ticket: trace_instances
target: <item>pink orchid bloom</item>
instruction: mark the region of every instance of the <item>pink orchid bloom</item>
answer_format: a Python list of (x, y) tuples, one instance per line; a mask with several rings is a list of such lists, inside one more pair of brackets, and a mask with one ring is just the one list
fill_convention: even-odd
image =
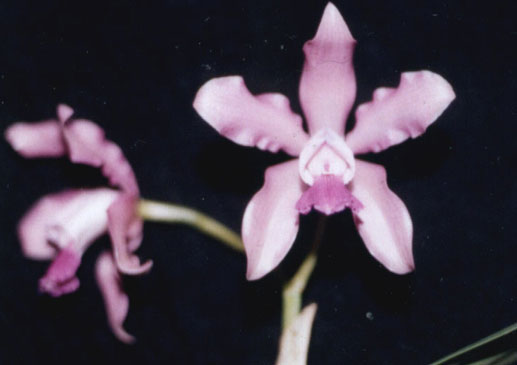
[(85, 164), (100, 168), (115, 189), (106, 187), (91, 189), (76, 189), (48, 195), (40, 199), (21, 220), (18, 227), (18, 233), (24, 255), (32, 259), (53, 261), (39, 283), (40, 291), (56, 297), (75, 291), (79, 286), (79, 280), (76, 275), (83, 253), (100, 236), (109, 231), (115, 254), (104, 253), (99, 257), (96, 267), (96, 277), (105, 301), (108, 321), (115, 335), (123, 342), (131, 342), (135, 339), (124, 330), (123, 324), (128, 312), (128, 299), (121, 286), (120, 272), (127, 274), (141, 274), (151, 269), (152, 260), (141, 264), (139, 258), (134, 254), (142, 240), (143, 221), (137, 216), (136, 207), (139, 196), (139, 191), (135, 176), (131, 167), (118, 146), (105, 138), (103, 129), (91, 121), (72, 119), (73, 110), (65, 105), (58, 105), (57, 110), (58, 119), (47, 120), (35, 123), (18, 122), (10, 126), (5, 133), (5, 138), (20, 155), (27, 158), (54, 157), (67, 156), (71, 162)]
[(252, 280), (261, 278), (277, 266), (289, 251), (297, 234), (300, 214), (306, 214), (313, 208), (329, 216), (350, 207), (358, 231), (370, 253), (392, 272), (400, 274), (408, 273), (414, 269), (412, 249), (412, 222), (405, 204), (388, 188), (385, 169), (380, 165), (356, 159), (354, 155), (380, 151), (422, 134), (441, 114), (456, 96), (447, 81), (435, 73), (424, 71), (403, 73), (398, 88), (378, 88), (373, 95), (373, 100), (358, 107), (355, 114), (356, 122), (354, 129), (344, 137), (346, 121), (355, 99), (356, 85), (352, 61), (355, 41), (337, 8), (330, 2), (326, 7), (315, 37), (304, 44), (305, 62), (300, 82), (299, 95), (309, 133), (303, 130), (301, 117), (293, 112), (286, 97), (276, 93), (253, 95), (247, 89), (242, 78), (238, 76), (223, 77), (210, 80), (202, 86), (195, 97), (194, 106), (199, 115), (222, 135), (239, 144), (276, 152), (281, 149), (296, 159), (266, 169), (264, 186), (253, 196), (243, 216), (242, 234), (248, 260), (247, 279)]

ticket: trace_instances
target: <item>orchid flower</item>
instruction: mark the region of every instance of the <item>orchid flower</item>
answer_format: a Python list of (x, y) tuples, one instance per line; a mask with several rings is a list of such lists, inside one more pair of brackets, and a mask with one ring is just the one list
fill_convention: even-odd
[(286, 97), (277, 93), (251, 95), (240, 76), (219, 77), (208, 81), (198, 91), (193, 105), (199, 115), (222, 135), (236, 143), (274, 152), (282, 150), (296, 159), (269, 167), (265, 173), (265, 184), (249, 202), (243, 217), (242, 234), (248, 261), (246, 277), (250, 280), (259, 279), (276, 267), (287, 254), (297, 235), (300, 214), (306, 214), (313, 208), (327, 215), (333, 214), (349, 208), (352, 212), (355, 224), (369, 252), (393, 273), (403, 274), (414, 270), (412, 247), (412, 222), (406, 206), (388, 187), (385, 169), (380, 165), (356, 159), (355, 155), (381, 151), (408, 139), (418, 137), (438, 118), (456, 96), (447, 81), (431, 71), (407, 72), (402, 74), (400, 84), (395, 88), (379, 88), (373, 94), (373, 100), (359, 106), (355, 113), (356, 122), (352, 131), (344, 135), (346, 121), (355, 99), (356, 85), (352, 61), (355, 41), (337, 8), (330, 2), (326, 7), (315, 37), (304, 44), (305, 61), (299, 88), (300, 103), (305, 116), (308, 132), (303, 129), (301, 117), (293, 112)]
[(73, 110), (65, 105), (58, 105), (57, 110), (57, 120), (47, 120), (35, 123), (18, 122), (10, 126), (5, 133), (6, 139), (19, 154), (27, 158), (54, 157), (67, 156), (71, 162), (85, 164), (100, 168), (114, 188), (76, 189), (48, 195), (40, 199), (21, 220), (17, 229), (23, 253), (27, 257), (38, 260), (53, 260), (48, 269), (39, 282), (39, 290), (55, 297), (75, 291), (79, 286), (79, 280), (76, 275), (83, 253), (100, 236), (109, 231), (113, 247), (113, 254), (102, 253), (96, 264), (96, 277), (105, 301), (108, 321), (115, 335), (123, 342), (133, 342), (133, 337), (124, 330), (123, 324), (128, 312), (128, 299), (121, 286), (120, 272), (126, 274), (141, 274), (151, 269), (152, 260), (141, 264), (139, 258), (134, 254), (142, 240), (143, 221), (137, 215), (136, 206), (139, 196), (139, 189), (132, 169), (119, 147), (114, 143), (105, 139), (104, 131), (92, 121), (72, 119)]

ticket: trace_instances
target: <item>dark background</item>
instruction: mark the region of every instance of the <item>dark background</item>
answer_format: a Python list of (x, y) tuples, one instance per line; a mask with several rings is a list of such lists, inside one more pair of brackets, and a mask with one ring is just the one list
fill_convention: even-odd
[[(515, 53), (517, 34), (515, 1), (335, 1), (358, 42), (354, 60), (358, 87), (357, 104), (368, 100), (376, 87), (397, 85), (401, 71), (428, 69), (443, 75), (452, 85), (458, 98), (423, 136), (367, 158), (387, 166), (390, 187), (404, 200), (413, 217), (416, 272), (406, 276), (392, 275), (367, 254), (348, 213), (331, 217), (318, 266), (303, 298), (319, 304), (309, 356), (310, 364), (425, 364), (517, 321), (516, 248), (516, 104)], [(302, 44), (314, 35), (326, 2), (322, 1), (86, 1), (19, 1), (0, 2), (0, 128), (19, 120), (35, 121), (55, 116), (55, 105), (62, 101), (76, 108), (76, 116), (92, 119), (105, 128), (108, 138), (120, 144), (135, 171), (144, 197), (180, 203), (203, 210), (238, 231), (246, 203), (262, 184), (264, 168), (288, 158), (233, 144), (216, 134), (190, 107), (197, 89), (211, 77), (242, 74), (253, 93), (277, 91), (287, 95), (298, 113), (297, 87), (303, 62)], [(23, 160), (5, 143), (0, 143), (2, 207), (0, 258), (0, 363), (74, 363), (273, 364), (280, 330), (280, 283), (292, 273), (310, 244), (318, 214), (302, 218), (300, 233), (292, 251), (280, 269), (259, 282), (245, 282), (245, 258), (190, 228), (147, 223), (140, 256), (156, 262), (150, 275), (124, 280), (130, 297), (130, 311), (125, 327), (139, 339), (133, 347), (120, 344), (106, 325), (102, 300), (93, 278), (93, 265), (99, 252), (110, 244), (104, 236), (87, 252), (79, 272), (82, 287), (76, 293), (57, 299), (37, 294), (37, 281), (49, 264), (30, 261), (22, 257), (14, 229), (18, 220), (38, 197), (68, 187), (103, 185), (105, 179), (93, 168), (71, 165), (65, 160)]]

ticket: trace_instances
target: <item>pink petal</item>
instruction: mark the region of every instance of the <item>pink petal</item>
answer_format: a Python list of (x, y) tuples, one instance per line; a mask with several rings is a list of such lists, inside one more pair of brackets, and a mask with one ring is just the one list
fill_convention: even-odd
[(288, 99), (280, 94), (264, 94), (255, 96), (250, 93), (241, 77), (237, 76), (231, 76), (212, 79), (203, 85), (196, 95), (193, 105), (201, 117), (221, 134), (236, 143), (246, 146), (255, 146), (261, 149), (276, 152), (280, 149), (296, 157), (300, 152), (308, 138), (307, 134), (303, 130), (301, 117), (291, 111)]
[[(126, 274), (135, 275), (144, 273), (150, 270), (153, 262), (149, 260), (142, 264), (137, 256), (132, 254), (132, 249), (139, 246), (139, 242), (135, 243), (133, 239), (141, 240), (141, 225), (139, 226), (137, 222), (142, 219), (138, 217), (136, 210), (137, 198), (131, 195), (123, 194), (108, 208), (109, 226), (109, 233), (111, 237), (116, 264), (120, 271)], [(140, 227), (140, 232), (135, 232), (135, 227)]]
[(119, 187), (129, 194), (139, 195), (139, 190), (134, 173), (129, 163), (123, 154), (119, 146), (105, 138), (104, 130), (96, 124), (88, 120), (70, 120), (74, 112), (72, 108), (63, 104), (59, 104), (57, 110), (57, 114), (62, 126), (62, 132), (67, 145), (69, 157), (72, 162), (85, 164), (97, 167), (102, 167), (102, 172), (109, 180), (112, 185)]
[(72, 120), (73, 109), (61, 103), (57, 108), (57, 113), (59, 121), (51, 120), (35, 123), (18, 122), (12, 125), (5, 131), (5, 138), (18, 153), (27, 158), (42, 157), (59, 157), (67, 154), (72, 162), (90, 165), (96, 167), (102, 167), (102, 172), (109, 180), (112, 185), (119, 187), (129, 194), (139, 195), (139, 190), (135, 175), (129, 163), (118, 146), (114, 143), (106, 139), (103, 129), (93, 122), (86, 120)]
[(298, 160), (291, 161), (269, 167), (265, 173), (265, 182), (263, 187), (257, 192), (248, 205), (244, 214), (242, 228), (242, 235), (248, 261), (247, 272), (247, 280), (255, 280), (261, 278), (275, 268), (286, 255), (295, 240), (298, 229), (298, 211), (295, 207), (303, 192), (303, 184), (298, 173)]
[(302, 214), (308, 214), (313, 208), (327, 215), (330, 215), (341, 211), (349, 207), (354, 213), (362, 208), (361, 202), (353, 196), (343, 182), (341, 178), (333, 175), (323, 175), (315, 180), (313, 185), (306, 190), (296, 204), (296, 209)]
[(61, 123), (64, 123), (70, 119), (74, 113), (74, 110), (69, 106), (65, 104), (59, 104), (57, 107), (57, 114), (58, 118)]
[(102, 147), (103, 159), (102, 172), (104, 176), (108, 178), (111, 185), (120, 187), (125, 192), (134, 195), (139, 195), (139, 189), (134, 172), (119, 146), (114, 143), (107, 141)]
[(66, 151), (65, 143), (61, 132), (61, 128), (58, 122), (54, 120), (48, 120), (36, 123), (31, 123), (19, 122), (12, 125), (5, 131), (5, 138), (15, 151), (26, 158), (51, 157), (59, 157), (65, 155)]
[(103, 252), (97, 260), (95, 270), (97, 282), (103, 296), (108, 322), (115, 336), (121, 341), (125, 343), (133, 343), (136, 339), (124, 329), (123, 324), (127, 316), (129, 308), (129, 300), (127, 294), (123, 291), (121, 279), (112, 256), (109, 252)]
[(355, 77), (353, 67), (353, 51), (356, 42), (353, 38), (344, 20), (338, 10), (332, 3), (328, 3), (325, 10), (315, 37), (304, 44), (305, 62), (299, 88), (300, 101), (307, 120), (311, 136), (322, 128), (329, 127), (339, 134), (344, 134), (346, 120), (355, 99), (356, 89)]
[(356, 160), (356, 174), (350, 185), (351, 192), (362, 202), (364, 208), (354, 213), (354, 220), (357, 228), (369, 252), (389, 270), (398, 274), (404, 274), (414, 270), (414, 263), (412, 251), (412, 222), (408, 210), (398, 196), (389, 189), (386, 178), (386, 172), (383, 166), (359, 160)]
[(93, 122), (86, 120), (72, 120), (64, 124), (63, 129), (64, 137), (67, 143), (70, 160), (75, 163), (80, 163), (102, 168), (103, 174), (109, 179), (111, 184), (119, 187), (131, 194), (139, 194), (138, 186), (134, 173), (129, 163), (118, 146), (112, 142), (106, 139), (103, 129)]
[(80, 284), (76, 274), (81, 262), (81, 254), (72, 249), (66, 248), (59, 253), (50, 266), (44, 276), (40, 279), (39, 284), (40, 291), (56, 297), (72, 292), (78, 289)]
[(101, 167), (103, 160), (102, 152), (105, 139), (105, 135), (103, 129), (93, 122), (86, 120), (73, 120), (63, 124), (63, 131), (65, 139), (67, 143), (69, 153), (69, 157), (72, 162), (77, 163), (90, 165), (96, 167)]
[(455, 95), (450, 84), (439, 75), (428, 71), (402, 73), (400, 83), (397, 88), (378, 88), (373, 95), (373, 101), (360, 105), (356, 111), (356, 124), (354, 128), (346, 137), (346, 142), (355, 153), (379, 152), (391, 146), (402, 142), (410, 137), (415, 138), (425, 132), (426, 128), (436, 120), (454, 99)]
[(93, 189), (91, 190), (72, 190), (48, 195), (39, 200), (20, 221), (18, 228), (19, 237), (24, 255), (34, 259), (52, 259), (58, 251), (72, 245), (74, 250), (81, 253), (98, 237), (107, 231), (107, 209), (117, 197), (119, 193), (109, 189)]

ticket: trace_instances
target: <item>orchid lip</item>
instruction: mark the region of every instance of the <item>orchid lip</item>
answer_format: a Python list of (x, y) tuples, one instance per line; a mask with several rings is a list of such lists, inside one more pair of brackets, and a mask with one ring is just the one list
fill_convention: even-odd
[(302, 179), (307, 185), (313, 185), (317, 178), (324, 175), (332, 175), (340, 178), (346, 184), (351, 181), (355, 173), (355, 161), (353, 153), (344, 140), (345, 139), (329, 128), (324, 128), (312, 136), (305, 146), (300, 155), (299, 160), (299, 172)]
[(352, 212), (356, 213), (363, 208), (363, 204), (354, 196), (338, 177), (331, 175), (323, 175), (318, 177), (312, 186), (305, 191), (296, 204), (296, 209), (302, 214), (307, 214), (313, 209), (317, 210), (325, 215), (329, 215), (340, 212), (349, 207)]

